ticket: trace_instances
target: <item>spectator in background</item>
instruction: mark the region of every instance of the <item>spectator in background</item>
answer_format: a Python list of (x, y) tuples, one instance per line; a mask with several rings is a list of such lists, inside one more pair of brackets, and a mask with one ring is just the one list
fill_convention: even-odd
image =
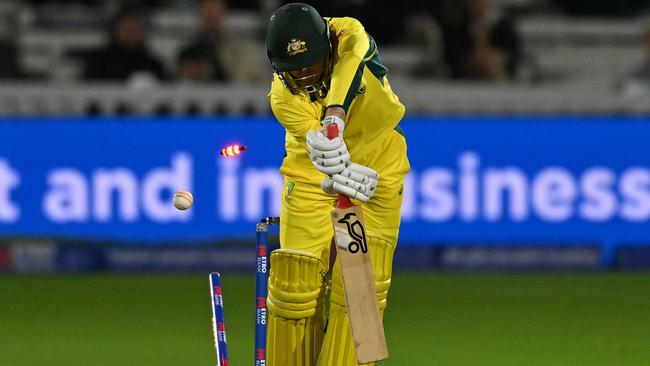
[[(368, 33), (373, 35), (372, 36), (378, 44), (390, 44), (402, 41), (402, 36), (404, 32), (406, 20), (411, 21), (411, 19), (406, 17), (412, 0), (402, 0), (398, 1), (388, 0), (330, 0), (326, 1), (318, 0), (300, 0), (299, 2), (308, 4), (318, 8), (321, 14), (325, 17), (351, 17), (360, 21)], [(283, 0), (283, 4), (295, 2), (297, 0)], [(435, 2), (431, 0), (423, 0), (421, 1)]]
[(164, 72), (162, 63), (150, 52), (147, 46), (145, 36), (145, 19), (143, 13), (138, 10), (130, 8), (125, 8), (117, 14), (111, 23), (110, 30), (110, 39), (108, 45), (103, 48), (91, 52), (86, 56), (85, 79), (104, 80), (126, 80), (144, 75), (152, 76), (159, 80), (164, 79)]
[(10, 2), (0, 9), (0, 79), (21, 79), (27, 76), (20, 66), (20, 51), (17, 43), (18, 27), (17, 23), (18, 15), (18, 8), (15, 4)]
[(645, 30), (642, 39), (642, 43), (643, 49), (645, 53), (645, 59), (641, 65), (633, 72), (632, 77), (636, 79), (640, 79), (650, 83), (650, 27)]
[(493, 0), (446, 0), (434, 9), (434, 15), (439, 22), (442, 35), (445, 60), (451, 77), (455, 79), (496, 80), (514, 79), (517, 74), (521, 52), (520, 38), (512, 21), (508, 18), (500, 16)]
[(21, 79), (25, 77), (25, 75), (21, 69), (18, 60), (19, 53), (15, 43), (7, 41), (0, 39), (0, 79)]
[(19, 64), (19, 54), (18, 49), (15, 43), (0, 38), (0, 79), (21, 79), (26, 77)]
[(645, 30), (642, 39), (642, 44), (644, 52), (644, 60), (626, 78), (623, 82), (622, 89), (623, 95), (627, 97), (632, 97), (646, 95), (650, 94), (650, 27)]
[[(187, 58), (187, 53), (194, 54), (193, 59), (198, 62), (198, 57), (202, 58), (203, 62), (209, 64), (209, 69), (204, 77), (205, 80), (220, 81), (227, 81), (231, 78), (226, 69), (223, 59), (223, 53), (229, 36), (225, 30), (224, 21), (227, 9), (224, 1), (220, 0), (201, 0), (198, 4), (198, 11), (199, 29), (188, 46), (184, 47), (179, 56), (179, 60)], [(186, 53), (185, 57), (182, 57), (184, 52)]]
[[(191, 79), (198, 81), (199, 76), (203, 81), (242, 82), (261, 81), (266, 70), (262, 64), (265, 60), (262, 46), (256, 47), (248, 40), (236, 37), (226, 29), (225, 20), (227, 13), (226, 3), (222, 0), (201, 0), (198, 4), (198, 13), (199, 29), (187, 46), (182, 47), (181, 52), (177, 58), (180, 62), (177, 66), (177, 76), (187, 79), (188, 73), (192, 75)], [(205, 65), (207, 65), (207, 70), (199, 71)]]
[(605, 16), (609, 17), (616, 16), (636, 16), (648, 6), (648, 0), (554, 0), (553, 2), (562, 8), (567, 14), (575, 16)]
[(191, 46), (183, 48), (178, 55), (176, 77), (179, 81), (189, 81), (193, 82), (210, 80), (211, 76), (212, 68), (208, 61), (199, 48)]
[(260, 6), (260, 2), (264, 0), (227, 0), (227, 4), (229, 8), (243, 9), (252, 10), (258, 10)]

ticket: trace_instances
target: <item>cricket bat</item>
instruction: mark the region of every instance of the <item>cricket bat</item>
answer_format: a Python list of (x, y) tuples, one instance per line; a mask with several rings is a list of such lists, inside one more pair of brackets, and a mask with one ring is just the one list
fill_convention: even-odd
[[(337, 206), (331, 213), (336, 251), (342, 273), (345, 296), (351, 330), (358, 363), (363, 364), (388, 359), (388, 352), (383, 325), (378, 304), (371, 260), (366, 239), (362, 208), (353, 204), (349, 198), (339, 193)], [(334, 123), (327, 126), (327, 137), (332, 139), (338, 136), (338, 126)]]

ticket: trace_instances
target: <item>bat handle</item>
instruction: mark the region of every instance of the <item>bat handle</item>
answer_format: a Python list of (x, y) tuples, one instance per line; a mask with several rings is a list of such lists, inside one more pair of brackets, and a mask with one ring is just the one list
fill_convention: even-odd
[[(330, 140), (336, 138), (339, 134), (338, 125), (335, 123), (331, 123), (326, 126), (326, 130), (327, 136)], [(337, 208), (343, 208), (341, 209), (352, 207), (353, 205), (349, 197), (339, 193), (338, 198)]]

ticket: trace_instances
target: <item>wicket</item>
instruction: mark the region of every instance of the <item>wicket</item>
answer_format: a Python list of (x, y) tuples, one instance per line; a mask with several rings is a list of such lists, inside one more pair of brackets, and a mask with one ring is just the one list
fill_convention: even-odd
[(227, 349), (227, 343), (225, 323), (223, 304), (223, 297), (221, 285), (221, 277), (219, 273), (215, 272), (210, 274), (210, 283), (213, 317), (212, 319), (213, 333), (217, 355), (217, 366), (228, 366), (229, 363)]
[[(255, 366), (266, 366), (266, 361), (267, 308), (266, 303), (268, 291), (268, 235), (269, 225), (279, 225), (279, 217), (266, 217), (259, 222), (256, 226), (256, 310), (255, 337)], [(228, 366), (227, 342), (223, 306), (223, 299), (221, 285), (221, 277), (219, 273), (215, 272), (210, 274), (210, 279), (213, 314), (213, 330), (218, 361), (217, 366)]]
[(269, 225), (275, 225), (279, 224), (279, 217), (268, 217), (261, 220), (256, 226), (256, 299), (256, 315), (255, 338), (255, 366), (266, 366), (266, 343), (267, 321), (267, 311), (266, 302), (268, 291), (268, 233)]

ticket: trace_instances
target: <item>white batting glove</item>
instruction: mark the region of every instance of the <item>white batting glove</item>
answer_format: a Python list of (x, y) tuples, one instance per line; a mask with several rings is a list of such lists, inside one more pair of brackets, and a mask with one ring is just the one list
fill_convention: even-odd
[(371, 168), (355, 163), (351, 163), (340, 174), (336, 174), (329, 178), (324, 180), (321, 184), (321, 188), (327, 193), (340, 193), (351, 198), (357, 199), (366, 203), (374, 194), (379, 180), (379, 174)]
[[(307, 143), (309, 156), (317, 170), (330, 176), (343, 172), (350, 161), (350, 157), (345, 143), (342, 137), (343, 126), (343, 122), (341, 118), (333, 116), (327, 116), (323, 122), (325, 127), (317, 131), (309, 131), (307, 134)], [(339, 127), (339, 137), (330, 140), (327, 136), (325, 128), (328, 123), (336, 123)]]

